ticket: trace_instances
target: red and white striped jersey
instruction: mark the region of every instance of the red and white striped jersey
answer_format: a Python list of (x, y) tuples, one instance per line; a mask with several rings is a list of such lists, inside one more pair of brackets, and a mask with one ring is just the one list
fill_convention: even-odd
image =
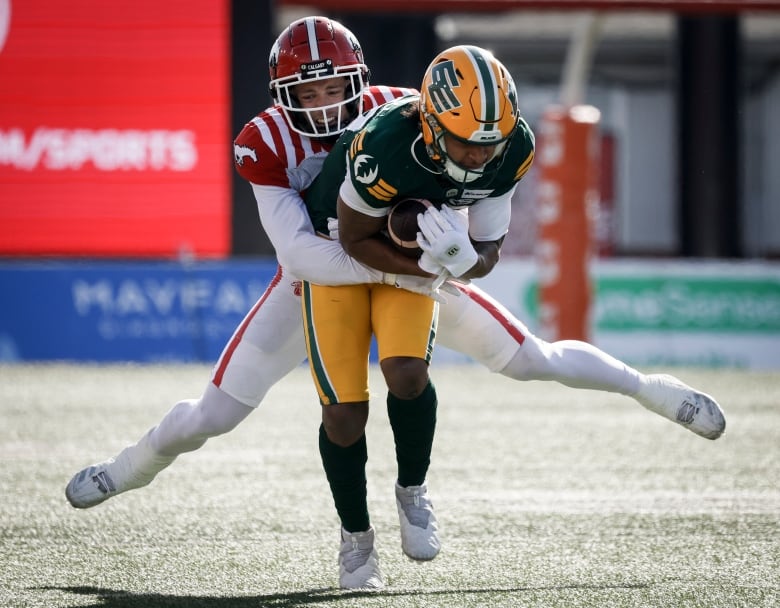
[[(301, 191), (309, 185), (318, 172), (322, 159), (336, 142), (304, 136), (292, 130), (278, 106), (272, 106), (263, 111), (246, 124), (234, 141), (234, 166), (242, 177), (253, 184), (280, 187)], [(363, 111), (368, 111), (393, 99), (417, 93), (414, 89), (383, 86), (368, 86), (364, 92)], [(306, 159), (317, 159), (317, 162), (307, 163)]]

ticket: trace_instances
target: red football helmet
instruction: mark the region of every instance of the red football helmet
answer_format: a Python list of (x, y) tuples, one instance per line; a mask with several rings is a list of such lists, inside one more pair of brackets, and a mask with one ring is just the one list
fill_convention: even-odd
[[(314, 16), (294, 21), (280, 34), (273, 46), (269, 57), (270, 85), (271, 96), (282, 109), (291, 127), (297, 132), (310, 137), (328, 137), (340, 134), (352, 120), (362, 112), (364, 88), (368, 85), (369, 71), (363, 60), (362, 49), (355, 36), (343, 25), (326, 17)], [(345, 77), (344, 99), (338, 103), (306, 109), (302, 108), (295, 94), (295, 85), (334, 78)]]

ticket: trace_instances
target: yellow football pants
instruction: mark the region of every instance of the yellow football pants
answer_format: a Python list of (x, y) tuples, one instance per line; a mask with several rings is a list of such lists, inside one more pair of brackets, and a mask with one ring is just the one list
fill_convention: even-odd
[(322, 286), (304, 282), (302, 298), (304, 329), (310, 368), (322, 404), (363, 402), (369, 400), (368, 365), (372, 333), (377, 339), (379, 361), (392, 357), (416, 357), (430, 362), (434, 345), (438, 313), (438, 303), (426, 296), (383, 284), (366, 284), (342, 286)]

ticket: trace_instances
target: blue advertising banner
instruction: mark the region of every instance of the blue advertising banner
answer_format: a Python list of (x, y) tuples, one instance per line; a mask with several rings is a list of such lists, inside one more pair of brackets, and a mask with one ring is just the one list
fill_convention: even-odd
[[(233, 332), (276, 273), (275, 260), (235, 260), (182, 263), (158, 261), (0, 261), (0, 362), (64, 360), (110, 362), (215, 362)], [(780, 264), (768, 262), (745, 263), (613, 260), (600, 262), (594, 271), (593, 343), (632, 365), (694, 365), (778, 370), (780, 363)], [(532, 260), (504, 260), (490, 275), (476, 282), (533, 329), (538, 322), (536, 268)], [(469, 362), (466, 356), (437, 346), (435, 358), (437, 362)], [(376, 347), (372, 348), (371, 361), (376, 361)]]
[(268, 260), (230, 261), (165, 262), (61, 262), (3, 262), (0, 267), (0, 361), (70, 360), (93, 361), (207, 361), (214, 361), (238, 324), (261, 294), (276, 272), (276, 262)]

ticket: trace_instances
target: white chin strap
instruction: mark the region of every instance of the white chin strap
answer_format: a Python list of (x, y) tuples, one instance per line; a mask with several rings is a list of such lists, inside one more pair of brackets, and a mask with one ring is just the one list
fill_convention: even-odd
[(494, 159), (502, 154), (506, 145), (506, 141), (497, 145), (493, 154), (484, 165), (476, 169), (465, 169), (453, 162), (446, 153), (446, 146), (443, 136), (439, 143), (445, 157), (445, 161), (444, 170), (451, 179), (458, 183), (468, 183), (478, 179), (483, 175), (484, 168)]
[(451, 179), (458, 183), (467, 183), (475, 180), (481, 176), (481, 168), (479, 169), (480, 173), (475, 173), (474, 170), (465, 170), (456, 164), (447, 157), (445, 161), (445, 165), (444, 169), (445, 171)]

